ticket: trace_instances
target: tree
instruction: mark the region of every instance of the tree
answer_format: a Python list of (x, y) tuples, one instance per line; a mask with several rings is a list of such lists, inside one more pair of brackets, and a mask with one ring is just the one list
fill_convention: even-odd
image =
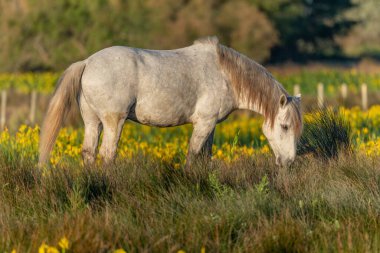
[(252, 0), (258, 7), (266, 13), (274, 23), (280, 35), (280, 43), (272, 49), (272, 61), (296, 60), (304, 60), (310, 58), (337, 56), (342, 52), (334, 37), (346, 34), (356, 22), (343, 17), (342, 13), (355, 6), (351, 0), (273, 0), (270, 4), (265, 1)]
[(1, 6), (0, 12), (1, 32), (4, 36), (0, 40), (3, 49), (0, 55), (0, 71), (51, 70), (63, 69), (73, 62), (87, 57), (92, 53), (105, 47), (117, 44), (124, 45), (128, 44), (139, 47), (145, 47), (151, 44), (151, 27), (149, 11), (144, 1), (136, 0), (123, 1), (113, 0), (85, 0), (81, 1), (69, 0), (58, 0), (54, 1), (44, 0), (0, 0)]
[(2, 49), (0, 53), (0, 71), (32, 71), (61, 70), (66, 68), (72, 62), (83, 59), (102, 48), (114, 45), (126, 45), (134, 47), (165, 49), (176, 48), (189, 45), (196, 39), (203, 36), (218, 35), (222, 42), (260, 61), (267, 59), (270, 53), (270, 49), (277, 40), (277, 34), (267, 16), (246, 0), (212, 0), (208, 1), (198, 0), (86, 0), (79, 1), (72, 0), (0, 0), (0, 41)]
[(270, 56), (270, 50), (278, 41), (277, 33), (269, 19), (253, 5), (245, 1), (230, 1), (222, 5), (216, 18), (216, 22), (218, 31), (222, 40), (237, 50), (251, 57), (260, 62), (267, 60)]
[(340, 44), (343, 48), (345, 53), (351, 56), (372, 55), (380, 56), (380, 17), (379, 13), (380, 5), (380, 0), (353, 0), (357, 6), (346, 13), (345, 17), (357, 22), (357, 23), (349, 33), (347, 36), (341, 36), (338, 40)]
[(134, 47), (165, 49), (176, 48), (189, 45), (197, 38), (209, 35), (217, 35), (222, 43), (232, 47), (259, 61), (301, 60), (307, 58), (333, 56), (341, 52), (335, 38), (346, 34), (355, 22), (341, 14), (355, 5), (350, 1), (365, 1), (361, 0), (247, 0), (118, 0), (0, 0), (0, 71), (19, 71), (60, 70), (65, 68), (72, 62), (82, 59), (103, 48), (113, 45), (128, 45)]

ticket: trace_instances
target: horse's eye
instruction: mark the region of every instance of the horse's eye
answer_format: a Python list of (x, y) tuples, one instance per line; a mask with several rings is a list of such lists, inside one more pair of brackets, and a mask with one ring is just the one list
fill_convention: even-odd
[(285, 131), (287, 131), (289, 127), (288, 125), (281, 124), (282, 129)]

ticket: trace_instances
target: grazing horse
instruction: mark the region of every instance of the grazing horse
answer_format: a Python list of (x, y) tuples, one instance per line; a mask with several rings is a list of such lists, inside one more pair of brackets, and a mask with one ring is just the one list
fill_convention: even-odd
[(99, 153), (105, 163), (114, 162), (118, 142), (123, 125), (127, 119), (146, 125), (162, 127), (178, 126), (189, 123), (193, 123), (193, 131), (189, 144), (187, 162), (200, 155), (210, 157), (216, 124), (226, 119), (231, 112), (238, 109), (247, 109), (264, 115), (263, 131), (275, 155), (277, 165), (287, 166), (295, 160), (297, 143), (302, 131), (302, 116), (300, 110), (300, 96), (290, 96), (278, 81), (263, 67), (251, 59), (230, 48), (220, 44), (216, 37), (208, 37), (196, 41), (189, 47), (172, 50), (151, 50), (117, 46), (107, 48), (97, 52), (85, 60), (72, 64), (63, 74), (57, 84), (56, 90), (50, 102), (41, 132), (39, 164), (43, 164), (47, 161), (65, 116), (74, 102), (78, 101), (85, 128), (82, 154), (85, 164), (94, 164), (100, 132), (103, 128), (103, 138)]

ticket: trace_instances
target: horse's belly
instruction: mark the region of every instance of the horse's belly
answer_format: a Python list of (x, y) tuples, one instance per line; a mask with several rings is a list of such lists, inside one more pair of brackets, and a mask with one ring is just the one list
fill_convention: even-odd
[(164, 102), (155, 104), (150, 103), (148, 104), (138, 103), (132, 107), (128, 115), (128, 119), (143, 124), (153, 126), (163, 127), (176, 126), (184, 124), (189, 123), (189, 116), (190, 110), (185, 110), (180, 106), (172, 106), (168, 105)]

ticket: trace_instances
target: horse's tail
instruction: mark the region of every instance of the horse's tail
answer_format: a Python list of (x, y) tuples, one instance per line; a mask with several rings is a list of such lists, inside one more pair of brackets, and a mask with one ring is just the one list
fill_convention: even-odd
[(43, 123), (41, 131), (39, 149), (39, 164), (41, 165), (45, 164), (53, 147), (55, 141), (59, 132), (59, 130), (66, 116), (74, 102), (76, 101), (80, 94), (81, 90), (81, 78), (86, 65), (84, 61), (73, 63), (66, 71), (65, 71), (58, 81), (55, 92), (49, 104), (48, 110)]

